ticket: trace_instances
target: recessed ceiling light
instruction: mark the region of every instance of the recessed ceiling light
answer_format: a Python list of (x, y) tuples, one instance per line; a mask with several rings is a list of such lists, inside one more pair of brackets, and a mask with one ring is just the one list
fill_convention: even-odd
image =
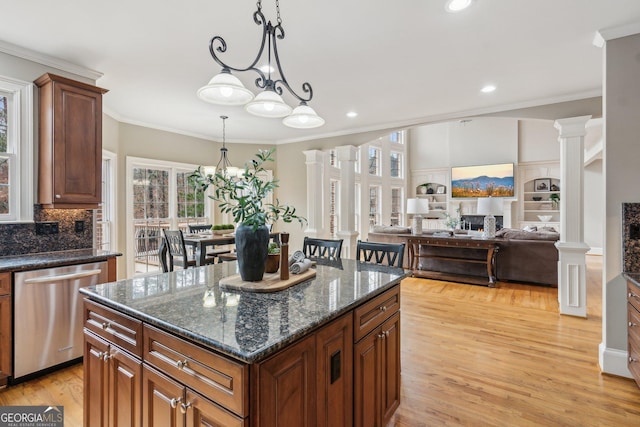
[(354, 118), (358, 116), (358, 113), (353, 111), (351, 111), (346, 114), (348, 118)]
[(496, 90), (496, 86), (492, 85), (485, 85), (481, 90), (481, 92), (486, 93), (490, 93)]
[(471, 4), (473, 0), (448, 0), (445, 5), (445, 9), (449, 12), (455, 13), (463, 10), (469, 7)]

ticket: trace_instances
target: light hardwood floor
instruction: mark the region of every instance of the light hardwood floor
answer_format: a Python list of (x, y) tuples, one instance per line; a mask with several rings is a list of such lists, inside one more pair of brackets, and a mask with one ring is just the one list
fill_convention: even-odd
[[(601, 374), (598, 367), (598, 346), (601, 341), (601, 257), (587, 257), (588, 301), (588, 319), (558, 315), (557, 289), (501, 282), (498, 289), (421, 279), (406, 279), (402, 284), (402, 402), (390, 425), (407, 426), (640, 426), (640, 390), (632, 380)], [(0, 392), (0, 405), (61, 404), (65, 406), (66, 427), (82, 425), (82, 368), (78, 365)]]

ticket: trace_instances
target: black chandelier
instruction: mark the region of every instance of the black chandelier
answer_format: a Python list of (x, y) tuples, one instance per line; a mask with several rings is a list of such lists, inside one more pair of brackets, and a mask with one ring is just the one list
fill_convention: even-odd
[[(315, 128), (323, 125), (324, 121), (307, 103), (313, 98), (313, 91), (309, 82), (302, 83), (302, 96), (292, 89), (282, 70), (277, 48), (277, 39), (284, 39), (285, 35), (280, 14), (279, 0), (276, 0), (277, 25), (272, 25), (271, 21), (266, 21), (262, 11), (262, 0), (257, 1), (257, 9), (253, 14), (253, 20), (258, 25), (262, 25), (263, 32), (262, 39), (257, 55), (250, 65), (244, 68), (233, 67), (223, 62), (218, 55), (227, 51), (227, 44), (221, 36), (215, 36), (210, 40), (209, 48), (212, 58), (223, 68), (220, 73), (212, 78), (208, 84), (198, 90), (198, 96), (204, 101), (221, 105), (244, 105), (247, 112), (262, 117), (277, 118), (284, 117), (283, 122), (286, 126), (297, 128)], [(231, 71), (239, 72), (250, 71), (255, 71), (258, 75), (255, 81), (255, 85), (262, 90), (258, 95), (254, 96)], [(294, 109), (285, 103), (282, 98), (284, 88), (301, 103)], [(267, 51), (267, 66), (262, 69), (257, 67), (258, 62), (264, 54), (265, 46)], [(277, 71), (278, 79), (271, 75)], [(271, 64), (275, 62), (275, 69)]]

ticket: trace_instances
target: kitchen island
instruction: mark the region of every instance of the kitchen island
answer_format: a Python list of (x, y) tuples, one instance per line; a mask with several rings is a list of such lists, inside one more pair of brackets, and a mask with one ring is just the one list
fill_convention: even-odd
[(85, 296), (85, 411), (85, 426), (116, 424), (155, 425), (172, 420), (175, 425), (302, 426), (385, 425), (400, 402), (400, 281), (407, 275), (403, 269), (377, 266), (344, 259), (334, 262), (318, 262), (315, 278), (279, 292), (257, 293), (224, 289), (219, 284), (220, 279), (237, 273), (235, 262), (212, 265), (93, 286), (80, 290)]

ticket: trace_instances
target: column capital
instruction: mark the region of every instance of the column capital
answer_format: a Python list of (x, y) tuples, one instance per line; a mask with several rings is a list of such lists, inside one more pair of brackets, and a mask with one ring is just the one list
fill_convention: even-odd
[(559, 138), (563, 138), (578, 137), (586, 135), (586, 127), (588, 122), (593, 116), (589, 115), (587, 116), (583, 116), (561, 119), (555, 120), (554, 126), (559, 132)]
[(340, 146), (336, 147), (337, 161), (356, 161), (356, 155), (358, 148), (352, 145), (347, 145), (345, 146)]
[(306, 159), (306, 164), (321, 163), (323, 162), (324, 158), (324, 152), (319, 150), (307, 150), (302, 152), (305, 155)]

